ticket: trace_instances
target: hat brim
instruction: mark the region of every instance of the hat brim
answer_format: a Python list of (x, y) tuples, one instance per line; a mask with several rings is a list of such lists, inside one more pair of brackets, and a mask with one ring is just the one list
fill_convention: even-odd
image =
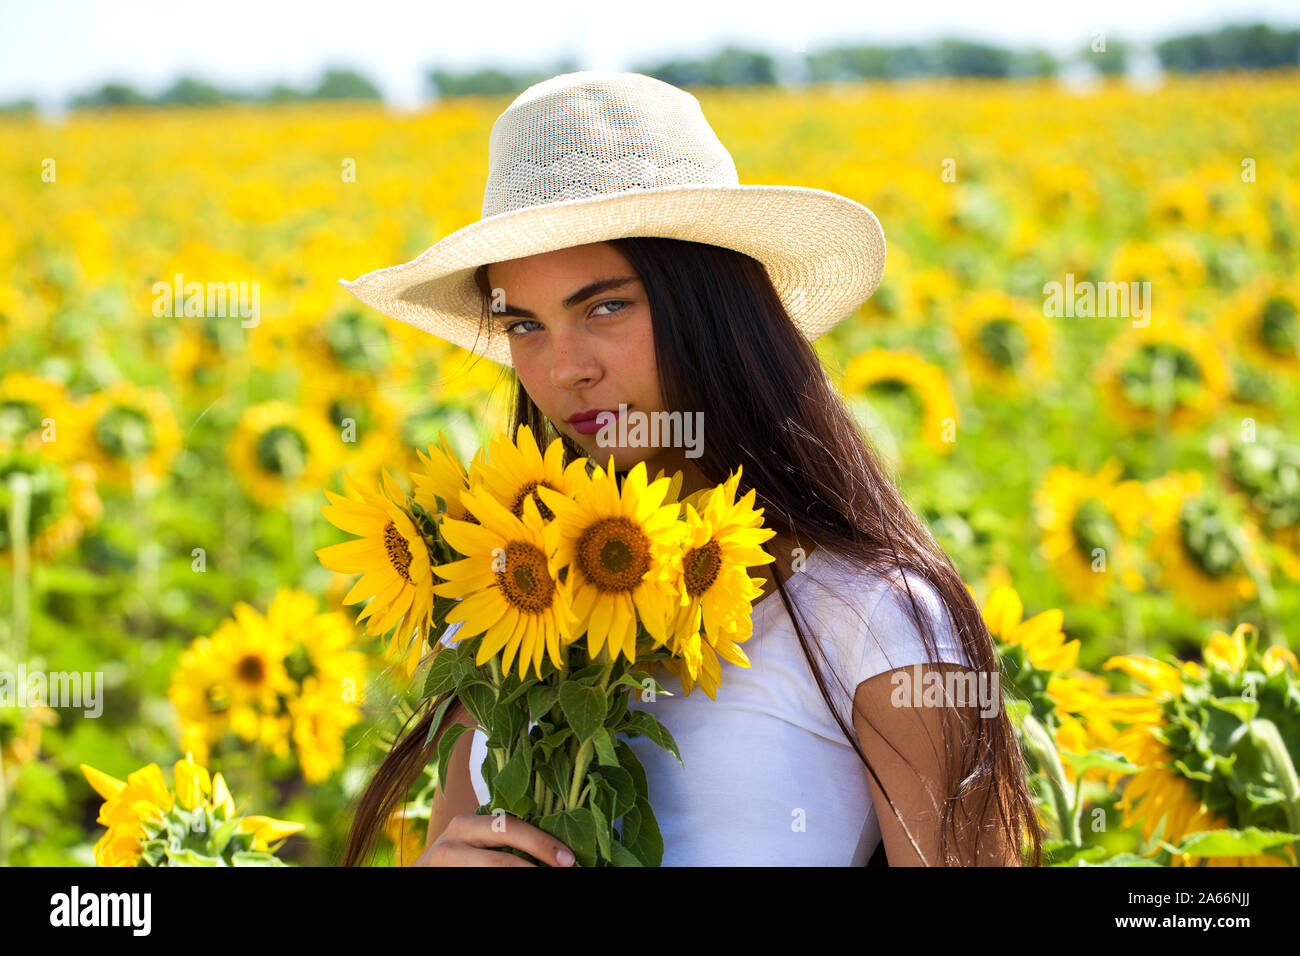
[(873, 294), (883, 277), (886, 250), (883, 230), (876, 216), (865, 206), (839, 194), (810, 187), (744, 184), (726, 185), (692, 184), (632, 190), (562, 201), (501, 213), (472, 223), (448, 235), (409, 262), (371, 271), (352, 281), (338, 280), (356, 299), (382, 313), (511, 368), (510, 346), (504, 332), (482, 332), (482, 298), (472, 276), (478, 266), (628, 236), (668, 237), (716, 245), (742, 252), (762, 262), (796, 327), (811, 342), (851, 314)]

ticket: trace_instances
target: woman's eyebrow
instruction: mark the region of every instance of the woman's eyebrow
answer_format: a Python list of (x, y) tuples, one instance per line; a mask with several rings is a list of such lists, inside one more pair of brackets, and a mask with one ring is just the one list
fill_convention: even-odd
[[(597, 280), (582, 287), (563, 300), (562, 306), (567, 309), (595, 295), (608, 290), (620, 287), (640, 280), (635, 276), (609, 278)], [(499, 315), (506, 315), (527, 318), (537, 318), (533, 311), (520, 307), (507, 305), (498, 310), (493, 310)]]

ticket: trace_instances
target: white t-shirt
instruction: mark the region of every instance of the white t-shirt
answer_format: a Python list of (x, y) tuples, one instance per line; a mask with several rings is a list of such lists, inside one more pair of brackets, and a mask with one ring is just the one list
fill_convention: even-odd
[[(629, 706), (652, 712), (676, 740), (683, 763), (645, 737), (621, 735), (646, 768), (651, 803), (664, 840), (663, 866), (859, 866), (868, 860), (882, 838), (868, 787), (868, 773), (825, 705), (779, 594), (771, 593), (754, 607), (752, 638), (740, 644), (752, 664), (746, 669), (724, 662), (716, 701), (697, 686), (685, 697), (679, 679), (662, 667), (654, 668), (655, 680), (674, 697), (660, 695), (652, 703), (634, 695)], [(927, 662), (928, 657), (908, 614), (907, 595), (879, 576), (819, 547), (787, 584), (833, 699), (851, 731), (852, 694), (862, 681), (885, 671)], [(939, 660), (970, 666), (939, 595), (928, 582), (911, 573), (906, 577), (920, 607), (934, 624)], [(486, 753), (486, 734), (476, 729), (471, 749), (472, 782), (481, 804), (489, 799), (480, 768)], [(442, 638), (448, 645), (460, 625), (456, 624)], [(841, 689), (827, 664), (842, 678), (848, 691)], [(816, 653), (816, 642), (825, 649), (826, 662)]]

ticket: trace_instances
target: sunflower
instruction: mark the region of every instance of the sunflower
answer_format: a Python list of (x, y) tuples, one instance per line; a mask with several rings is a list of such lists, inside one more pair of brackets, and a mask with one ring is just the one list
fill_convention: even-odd
[(1198, 471), (1170, 474), (1146, 483), (1150, 524), (1153, 534), (1149, 548), (1151, 556), (1160, 567), (1160, 585), (1171, 590), (1204, 618), (1225, 615), (1240, 602), (1254, 599), (1258, 590), (1246, 564), (1257, 533), (1251, 524), (1242, 522), (1229, 505), (1230, 498), (1203, 492), (1203, 476)]
[(1239, 343), (1245, 356), (1259, 366), (1292, 375), (1300, 373), (1300, 279), (1274, 277), (1262, 278), (1239, 292), (1219, 311), (1216, 325), (1221, 341)]
[(470, 469), (470, 485), (480, 485), (517, 518), (522, 518), (523, 498), (531, 496), (543, 520), (548, 523), (555, 517), (536, 490), (541, 485), (567, 497), (573, 495), (580, 472), (585, 477), (587, 458), (579, 458), (565, 468), (563, 442), (559, 437), (552, 441), (543, 456), (528, 425), (520, 425), (517, 432), (517, 444), (511, 442), (506, 434), (497, 435), (490, 443), (486, 463), (476, 462)]
[[(1294, 692), (1294, 676), (1300, 669), (1292, 652), (1279, 646), (1260, 654), (1244, 640), (1248, 633), (1259, 634), (1253, 624), (1241, 623), (1231, 635), (1216, 630), (1202, 651), (1203, 666), (1188, 661), (1176, 666), (1144, 656), (1131, 655), (1109, 658), (1102, 669), (1123, 671), (1147, 690), (1132, 699), (1147, 702), (1148, 709), (1134, 708), (1111, 746), (1141, 767), (1127, 783), (1118, 805), (1124, 827), (1138, 826), (1148, 842), (1163, 822), (1162, 840), (1176, 846), (1190, 833), (1245, 827), (1258, 821), (1243, 818), (1246, 807), (1253, 814), (1266, 803), (1247, 800), (1240, 794), (1259, 783), (1236, 778), (1238, 758), (1223, 760), (1240, 745), (1244, 724), (1240, 718), (1227, 719), (1214, 700), (1233, 699), (1258, 701), (1258, 716), (1281, 728), (1293, 727), (1300, 718)], [(1285, 859), (1262, 853), (1250, 856), (1203, 858), (1211, 866), (1287, 866)], [(1174, 854), (1174, 865), (1195, 865), (1202, 859), (1188, 854)], [(1260, 756), (1247, 753), (1239, 758), (1257, 767)], [(1265, 684), (1256, 683), (1255, 677), (1268, 675)], [(1122, 774), (1110, 773), (1110, 786)], [(1284, 849), (1294, 863), (1292, 847)], [(1258, 688), (1247, 696), (1246, 685)]]
[(206, 758), (209, 747), (228, 729), (247, 741), (259, 741), (277, 756), (288, 756), (292, 721), (282, 704), (297, 692), (284, 666), (288, 648), (285, 634), (247, 603), (237, 602), (232, 617), (221, 622), (210, 637), (197, 637), (182, 655), (168, 691), (181, 723), (182, 746)]
[(386, 653), (386, 660), (403, 655), (403, 667), (408, 677), (413, 674), (426, 650), (428, 630), (432, 625), (433, 581), (429, 548), (405, 506), (406, 496), (385, 469), (380, 492), (373, 492), (344, 475), (350, 498), (325, 490), (331, 505), (321, 507), (324, 515), (335, 527), (358, 536), (357, 540), (337, 544), (315, 551), (322, 564), (332, 571), (363, 574), (342, 601), (346, 605), (370, 598), (357, 620), (369, 620), (365, 632), (373, 637), (396, 627)]
[(282, 505), (289, 496), (315, 489), (325, 484), (341, 457), (342, 438), (319, 413), (310, 409), (301, 409), (282, 401), (273, 401), (246, 408), (226, 449), (239, 479), (250, 496), (260, 504), (271, 507)]
[[(415, 451), (425, 471), (412, 471), (411, 476), (413, 487), (413, 502), (432, 515), (444, 515), (457, 520), (466, 520), (469, 514), (460, 500), (460, 493), (471, 488), (471, 476), (449, 445), (444, 435), (439, 431), (437, 444), (429, 444), (427, 457), (423, 452)], [(473, 459), (476, 465), (483, 461), (481, 447)], [(473, 469), (472, 473), (476, 478), (481, 472)]]
[(749, 660), (739, 645), (752, 636), (752, 602), (762, 595), (761, 580), (749, 577), (747, 567), (776, 561), (760, 545), (776, 534), (774, 530), (762, 527), (762, 509), (753, 509), (756, 492), (753, 488), (737, 503), (735, 496), (741, 474), (740, 468), (723, 485), (707, 490), (699, 499), (699, 511), (690, 499), (682, 504), (687, 531), (681, 550), (673, 559), (681, 594), (674, 620), (670, 623), (668, 644), (675, 657), (664, 661), (666, 668), (678, 676), (687, 696), (697, 681), (706, 694), (715, 700), (721, 677), (720, 657), (736, 666), (749, 667)]
[[(1135, 480), (1118, 481), (1124, 465), (1117, 459), (1109, 459), (1093, 476), (1060, 464), (1052, 466), (1034, 497), (1035, 517), (1044, 534), (1040, 550), (1075, 599), (1094, 604), (1103, 603), (1111, 581), (1118, 579), (1131, 591), (1141, 590), (1142, 580), (1130, 543), (1142, 526), (1146, 506), (1142, 483)], [(1104, 566), (1097, 568), (1098, 558), (1103, 558)]]
[(558, 579), (561, 563), (556, 559), (559, 525), (544, 523), (532, 495), (524, 495), (522, 519), (509, 512), (482, 484), (461, 493), (461, 502), (479, 523), (446, 518), (440, 524), (440, 531), (447, 543), (464, 558), (433, 568), (447, 583), (434, 586), (435, 595), (461, 600), (448, 614), (447, 622), (465, 622), (458, 636), (468, 638), (484, 632), (475, 663), (481, 666), (504, 649), (503, 671), (509, 671), (518, 652), (520, 680), (524, 679), (531, 664), (540, 680), (543, 653), (558, 670), (565, 666), (559, 649), (573, 641), (575, 622), (571, 608), (572, 572), (566, 585)]
[(1219, 410), (1229, 393), (1229, 379), (1227, 367), (1212, 336), (1201, 328), (1180, 321), (1172, 320), (1127, 331), (1116, 338), (1099, 364), (1097, 376), (1109, 405), (1118, 418), (1132, 428), (1153, 428), (1165, 420), (1172, 429), (1188, 428), (1205, 422)]
[(336, 387), (327, 385), (305, 389), (307, 397), (304, 406), (321, 419), (329, 423), (335, 435), (339, 436), (342, 464), (352, 474), (368, 481), (377, 480), (382, 467), (396, 467), (405, 460), (405, 452), (396, 438), (400, 416), (398, 408), (375, 386), (350, 388), (341, 384)]
[(24, 531), (31, 555), (38, 560), (48, 561), (75, 545), (88, 529), (102, 518), (103, 506), (96, 490), (96, 476), (93, 467), (84, 462), (61, 463), (44, 457), (36, 451), (0, 452), (0, 514), (8, 518), (0, 521), (0, 563), (11, 567), (14, 560), (14, 504), (18, 492), (15, 481), (25, 481), (26, 519)]
[(141, 388), (127, 381), (121, 381), (87, 398), (84, 409), (85, 453), (102, 480), (128, 486), (138, 474), (156, 480), (166, 473), (180, 448), (180, 433), (167, 397), (160, 390)]
[(1203, 284), (1206, 276), (1206, 267), (1200, 255), (1192, 245), (1182, 238), (1166, 233), (1156, 241), (1130, 240), (1121, 243), (1114, 252), (1105, 273), (1116, 281), (1127, 283), (1149, 281), (1152, 288), (1159, 288), (1167, 296), (1177, 290), (1193, 289)]
[(1034, 310), (1023, 300), (998, 291), (985, 291), (968, 296), (958, 304), (953, 316), (953, 326), (974, 379), (1000, 392), (1009, 393), (1043, 379), (1051, 369), (1049, 325), (1041, 310)]
[(579, 637), (585, 632), (591, 659), (596, 660), (607, 643), (611, 659), (622, 652), (630, 663), (635, 663), (638, 619), (657, 646), (667, 642), (670, 619), (675, 613), (679, 596), (674, 584), (672, 558), (688, 528), (679, 518), (680, 504), (663, 501), (673, 482), (663, 477), (647, 485), (645, 462), (638, 462), (619, 483), (611, 454), (607, 470), (596, 466), (591, 476), (575, 470), (575, 489), (571, 499), (541, 484), (537, 491), (556, 516), (552, 524), (558, 531), (558, 564), (568, 567), (567, 583), (571, 587)]
[(920, 404), (922, 437), (938, 454), (950, 454), (954, 443), (944, 439), (958, 419), (957, 406), (946, 377), (942, 369), (925, 361), (911, 352), (876, 348), (858, 355), (849, 362), (843, 373), (843, 390), (850, 395), (865, 393), (869, 390), (888, 394), (903, 393), (915, 398)]
[(140, 823), (144, 820), (159, 820), (173, 808), (173, 797), (156, 762), (131, 773), (124, 782), (85, 764), (79, 766), (92, 787), (104, 799), (96, 821), (108, 828), (94, 846), (94, 856), (98, 866), (137, 866), (145, 833)]
[(0, 377), (0, 453), (21, 449), (39, 452), (45, 457), (63, 461), (74, 460), (83, 453), (77, 440), (81, 431), (82, 409), (69, 397), (62, 383), (15, 370)]

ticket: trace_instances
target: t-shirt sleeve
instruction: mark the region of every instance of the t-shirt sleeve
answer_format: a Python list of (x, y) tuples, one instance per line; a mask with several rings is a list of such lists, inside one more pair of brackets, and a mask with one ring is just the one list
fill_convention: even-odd
[[(868, 619), (851, 686), (855, 688), (870, 677), (901, 667), (907, 667), (932, 661), (922, 641), (921, 634), (911, 617), (909, 600), (901, 582), (896, 586), (888, 584)], [(972, 666), (952, 626), (950, 615), (937, 590), (918, 575), (908, 573), (907, 581), (922, 613), (928, 617), (933, 629), (938, 660), (968, 667)]]
[(463, 626), (464, 622), (455, 622), (450, 624), (444, 632), (439, 641), (444, 645), (450, 647), (458, 642), (457, 633)]

